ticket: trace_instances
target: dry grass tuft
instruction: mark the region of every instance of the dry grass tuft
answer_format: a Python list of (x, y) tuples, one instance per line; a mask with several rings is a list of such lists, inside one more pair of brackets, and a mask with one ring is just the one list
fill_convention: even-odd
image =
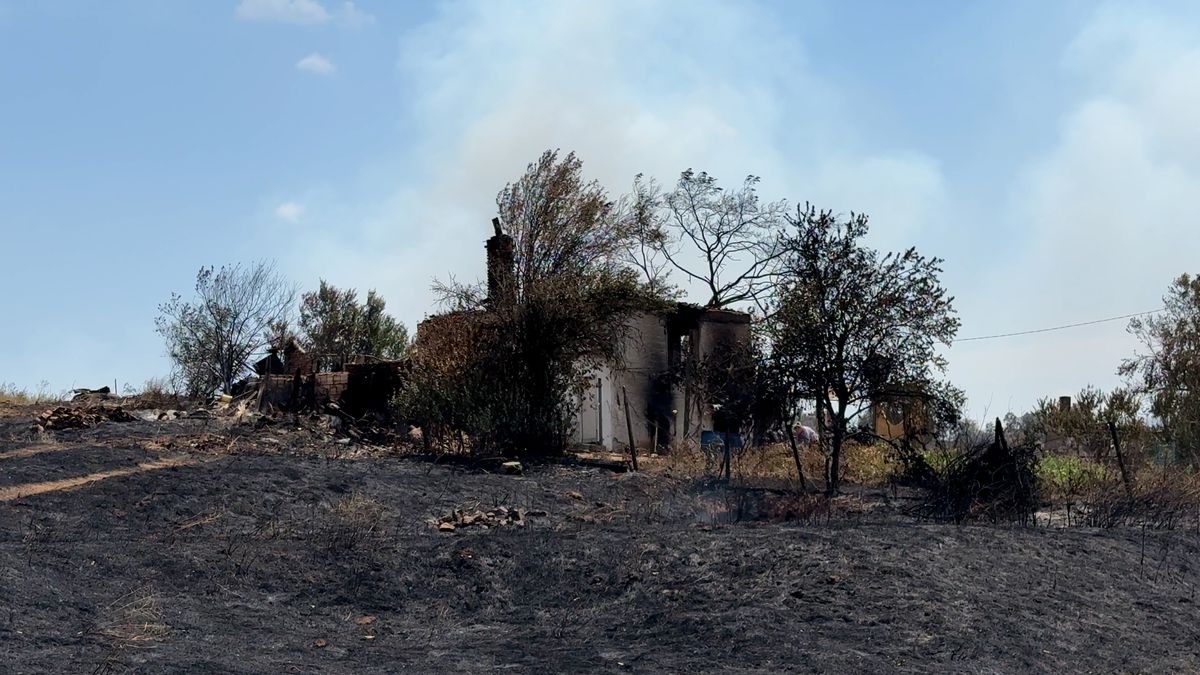
[[(779, 443), (744, 448), (734, 452), (732, 474), (736, 483), (746, 485), (768, 482), (792, 484), (797, 480), (795, 462), (788, 443)], [(842, 477), (849, 482), (861, 485), (874, 486), (886, 483), (900, 470), (890, 447), (885, 444), (864, 444), (848, 442), (843, 446), (842, 465)], [(640, 460), (648, 469), (675, 478), (703, 478), (716, 476), (721, 463), (721, 452), (719, 448), (704, 450), (688, 445), (680, 445), (667, 454)], [(800, 449), (801, 463), (807, 480), (823, 481), (826, 457), (813, 445), (801, 445)]]
[(133, 409), (170, 409), (182, 407), (186, 400), (168, 378), (152, 378), (145, 381), (141, 389), (133, 392), (128, 391), (132, 388), (127, 385), (126, 395), (123, 400), (123, 404)]
[(765, 502), (763, 511), (766, 519), (774, 521), (791, 521), (803, 524), (840, 523), (859, 521), (879, 505), (855, 496), (840, 496), (831, 499), (823, 495), (811, 494), (792, 494), (772, 497)]
[(377, 538), (382, 534), (382, 524), (386, 509), (380, 501), (375, 498), (355, 492), (333, 504), (324, 531), (325, 545), (329, 551), (335, 553), (348, 553)]
[(103, 610), (102, 620), (93, 628), (93, 633), (101, 637), (108, 645), (107, 651), (92, 670), (92, 675), (107, 675), (132, 670), (124, 660), (124, 653), (130, 649), (149, 648), (170, 634), (170, 626), (163, 621), (161, 597), (149, 587), (142, 587), (122, 597)]
[(1178, 468), (1144, 468), (1132, 482), (1128, 493), (1123, 483), (1109, 472), (1106, 478), (1095, 480), (1077, 502), (1080, 508), (1077, 524), (1092, 527), (1110, 528), (1121, 526), (1141, 526), (1146, 528), (1167, 530), (1190, 526), (1200, 527), (1200, 476)]
[(170, 633), (170, 627), (164, 621), (161, 596), (150, 587), (142, 587), (120, 598), (104, 610), (103, 619), (95, 628), (94, 632), (106, 638), (116, 650), (151, 647), (154, 643), (163, 639)]
[(17, 405), (28, 405), (41, 404), (59, 401), (59, 397), (51, 394), (48, 381), (39, 384), (38, 388), (32, 391), (22, 388), (18, 388), (15, 384), (0, 382), (0, 404)]

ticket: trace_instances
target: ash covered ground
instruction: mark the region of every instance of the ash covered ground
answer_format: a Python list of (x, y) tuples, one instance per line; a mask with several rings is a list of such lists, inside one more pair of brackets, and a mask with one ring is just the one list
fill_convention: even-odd
[(103, 421), (89, 428), (30, 433), (36, 410), (7, 409), (0, 425), (0, 671), (16, 673), (73, 672), (305, 673), (420, 672), (1176, 672), (1200, 670), (1200, 612), (1195, 589), (1200, 577), (1200, 536), (1196, 532), (930, 524), (907, 517), (896, 493), (864, 491), (832, 511), (795, 521), (766, 520), (761, 493), (730, 491), (653, 469), (634, 474), (559, 464), (526, 464), (521, 474), (504, 474), (497, 467), (414, 458), (280, 425), (236, 430), (210, 419)]

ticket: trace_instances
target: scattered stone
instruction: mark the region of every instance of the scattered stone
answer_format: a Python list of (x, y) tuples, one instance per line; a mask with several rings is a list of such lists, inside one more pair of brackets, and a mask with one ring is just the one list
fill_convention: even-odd
[(449, 514), (431, 522), (439, 531), (450, 532), (466, 527), (478, 527), (486, 529), (509, 526), (524, 527), (526, 522), (526, 513), (521, 510), (501, 506), (486, 511), (480, 510), (469, 511), (455, 510)]
[(501, 464), (501, 467), (506, 474), (519, 474), (523, 473), (523, 467), (521, 463), (517, 461), (509, 461)]

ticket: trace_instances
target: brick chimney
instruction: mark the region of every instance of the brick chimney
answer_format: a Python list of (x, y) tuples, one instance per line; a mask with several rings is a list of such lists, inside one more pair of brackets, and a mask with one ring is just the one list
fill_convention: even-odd
[(492, 224), (496, 233), (486, 241), (487, 261), (488, 305), (492, 308), (506, 307), (515, 304), (516, 292), (514, 272), (515, 260), (514, 240), (511, 236), (503, 232), (498, 218), (492, 218)]

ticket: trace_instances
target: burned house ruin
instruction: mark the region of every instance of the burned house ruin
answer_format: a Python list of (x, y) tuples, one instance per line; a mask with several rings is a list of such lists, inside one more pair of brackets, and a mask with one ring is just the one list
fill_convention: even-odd
[[(678, 301), (656, 311), (640, 311), (628, 316), (621, 357), (589, 374), (584, 387), (573, 403), (575, 411), (571, 436), (577, 444), (601, 446), (613, 452), (628, 448), (629, 426), (638, 449), (664, 449), (681, 442), (706, 443), (721, 425), (698, 386), (678, 374), (723, 350), (749, 343), (751, 315), (739, 311), (706, 308)], [(498, 220), (493, 218), (494, 235), (486, 241), (488, 294), (487, 307), (514, 302), (514, 243), (511, 236), (503, 232)], [(429, 317), (418, 326), (416, 344), (436, 342), (446, 352), (474, 348), (463, 335), (486, 315), (485, 311), (450, 312)]]
[(575, 441), (584, 444), (596, 444), (612, 450), (628, 445), (623, 396), (627, 396), (634, 442), (638, 448), (665, 448), (676, 442), (708, 442), (711, 432), (725, 432), (714, 418), (714, 411), (697, 386), (686, 378), (670, 377), (682, 371), (685, 359), (697, 364), (723, 349), (746, 343), (750, 338), (750, 317), (746, 313), (722, 309), (709, 309), (685, 303), (678, 303), (668, 310), (659, 312), (640, 312), (630, 318), (622, 357), (619, 363), (604, 367), (594, 374), (579, 401)]
[(405, 365), (403, 361), (383, 360), (367, 356), (322, 354), (308, 352), (293, 338), (277, 349), (273, 349), (262, 359), (253, 365), (257, 380), (259, 410), (271, 407), (283, 410), (319, 410), (331, 403), (337, 404), (344, 412), (356, 417), (372, 413), (387, 416), (391, 399), (402, 383)]

